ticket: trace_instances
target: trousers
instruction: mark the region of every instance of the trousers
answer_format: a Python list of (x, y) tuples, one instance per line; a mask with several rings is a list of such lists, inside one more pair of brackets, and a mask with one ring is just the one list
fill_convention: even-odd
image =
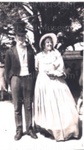
[(13, 102), (14, 106), (15, 120), (16, 128), (16, 132), (23, 132), (23, 126), (22, 111), (22, 104), (24, 105), (24, 109), (25, 113), (24, 111), (25, 117), (26, 129), (27, 133), (32, 127), (32, 96), (33, 98), (32, 94), (33, 84), (32, 76), (30, 75), (26, 76), (13, 76), (11, 80), (11, 89)]

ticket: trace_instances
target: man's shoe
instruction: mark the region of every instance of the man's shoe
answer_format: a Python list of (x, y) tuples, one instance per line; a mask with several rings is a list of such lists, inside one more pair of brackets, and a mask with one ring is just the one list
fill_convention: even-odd
[(37, 139), (38, 137), (34, 131), (32, 130), (30, 130), (27, 134), (28, 136), (29, 134), (32, 138)]
[(14, 138), (16, 141), (21, 139), (22, 135), (22, 132), (17, 132)]

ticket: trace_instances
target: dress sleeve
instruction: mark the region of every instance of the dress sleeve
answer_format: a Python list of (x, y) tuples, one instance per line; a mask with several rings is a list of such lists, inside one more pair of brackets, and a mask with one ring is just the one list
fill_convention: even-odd
[(65, 75), (65, 68), (63, 59), (60, 52), (57, 50), (55, 52), (56, 56), (56, 60), (53, 65), (55, 66), (55, 70), (54, 74), (57, 76), (60, 76)]

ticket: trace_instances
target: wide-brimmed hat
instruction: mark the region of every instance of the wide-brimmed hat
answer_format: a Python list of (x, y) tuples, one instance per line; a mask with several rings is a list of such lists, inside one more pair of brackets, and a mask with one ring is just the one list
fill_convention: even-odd
[(25, 26), (26, 28), (26, 23), (20, 19), (16, 20), (16, 22), (14, 24), (14, 31), (16, 35), (20, 35), (21, 36), (25, 35), (27, 31), (26, 32)]
[(51, 37), (53, 42), (53, 46), (54, 48), (57, 43), (57, 36), (53, 33), (47, 33), (43, 35), (40, 39), (39, 43), (39, 47), (42, 48), (42, 42), (45, 38), (50, 37)]

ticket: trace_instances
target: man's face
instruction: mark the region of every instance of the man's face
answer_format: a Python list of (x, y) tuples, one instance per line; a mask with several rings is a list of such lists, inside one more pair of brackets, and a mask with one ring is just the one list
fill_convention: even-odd
[(16, 40), (18, 41), (16, 41), (20, 46), (23, 45), (24, 41), (25, 43), (25, 35), (16, 35)]

